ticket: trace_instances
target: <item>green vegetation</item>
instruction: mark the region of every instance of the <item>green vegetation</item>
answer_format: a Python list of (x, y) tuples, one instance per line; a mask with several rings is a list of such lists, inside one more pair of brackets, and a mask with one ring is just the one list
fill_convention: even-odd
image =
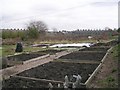
[(118, 63), (118, 49), (120, 48), (120, 44), (119, 44), (115, 46), (114, 46), (110, 54), (111, 54), (111, 58), (110, 62), (112, 65), (111, 69), (110, 67), (110, 72), (108, 76), (107, 76), (103, 79), (98, 81), (101, 85), (102, 87), (109, 88), (114, 88), (118, 87), (118, 65), (117, 67)]
[(29, 28), (29, 31), (28, 29), (27, 34), (28, 38), (33, 39), (33, 38), (36, 39), (39, 37), (39, 33), (37, 29), (35, 28)]
[(9, 55), (13, 55), (15, 50), (15, 45), (2, 45), (2, 50), (1, 48), (2, 52), (3, 57), (4, 56)]
[(117, 49), (118, 54), (117, 54), (119, 57), (120, 59), (120, 44), (118, 44)]
[(19, 39), (23, 40), (25, 36), (25, 31), (21, 31), (17, 30), (13, 31), (14, 30), (2, 30), (2, 39), (15, 38), (21, 38)]
[[(0, 55), (4, 56), (13, 55), (15, 54), (15, 51), (16, 45), (3, 45), (1, 50), (0, 48), (0, 52), (3, 54), (0, 54)], [(26, 46), (24, 47), (23, 48), (23, 53), (28, 52), (34, 52), (40, 50), (47, 50), (44, 48), (36, 47)]]
[(114, 88), (115, 88), (117, 84), (116, 85), (116, 81), (114, 77), (113, 76), (109, 76), (103, 80), (101, 80), (98, 82), (102, 84), (102, 86), (104, 86), (106, 88), (111, 88), (109, 87)]

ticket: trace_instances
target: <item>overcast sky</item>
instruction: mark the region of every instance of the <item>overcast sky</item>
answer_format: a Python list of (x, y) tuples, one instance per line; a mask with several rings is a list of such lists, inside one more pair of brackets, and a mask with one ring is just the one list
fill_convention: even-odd
[(102, 29), (106, 27), (114, 28), (118, 28), (118, 1), (120, 0), (0, 0), (0, 28), (25, 28), (27, 23), (28, 23), (32, 20), (39, 20), (43, 21), (48, 25), (49, 29), (56, 28), (59, 30), (73, 30), (77, 29), (88, 28), (93, 29), (100, 28)]

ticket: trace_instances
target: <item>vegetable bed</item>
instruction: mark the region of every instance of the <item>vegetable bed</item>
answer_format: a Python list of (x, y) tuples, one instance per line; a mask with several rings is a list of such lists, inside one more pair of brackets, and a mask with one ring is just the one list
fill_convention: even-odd
[(78, 50), (80, 51), (101, 51), (105, 52), (111, 47), (90, 47), (88, 48)]
[(102, 59), (106, 53), (107, 52), (85, 52), (77, 51), (72, 53), (71, 53), (64, 56), (62, 56), (58, 59), (65, 59), (74, 60), (72, 61), (77, 60), (90, 60), (101, 61)]
[(64, 81), (65, 74), (66, 75), (68, 75), (68, 77), (71, 77), (73, 74), (78, 75), (78, 74), (82, 76), (83, 77), (82, 82), (84, 83), (87, 79), (89, 76), (88, 74), (91, 74), (95, 69), (98, 65), (99, 64), (79, 64), (71, 63), (55, 62), (49, 62), (51, 63), (47, 63), (42, 65), (35, 68), (33, 68), (29, 70), (23, 72), (17, 75), (28, 77), (33, 77), (35, 78), (46, 79), (60, 81)]
[[(19, 76), (30, 77), (32, 78), (45, 79), (49, 80), (62, 81), (64, 82), (64, 77), (67, 75), (69, 79), (69, 81), (74, 82), (75, 82), (75, 80), (72, 75), (79, 75), (77, 74), (81, 75), (82, 79), (82, 81), (80, 82), (85, 83), (86, 81), (96, 68), (97, 68), (98, 64), (79, 64), (71, 63), (55, 62), (50, 62), (45, 64), (44, 64), (40, 66), (33, 68), (29, 70), (27, 70), (21, 73), (17, 74)], [(18, 79), (13, 78), (12, 80), (12, 78), (10, 79), (5, 81), (4, 84), (5, 87), (10, 87), (15, 88), (17, 86), (21, 88), (25, 87), (29, 88), (30, 87), (35, 87), (33, 88), (40, 87), (47, 87), (48, 83), (47, 84), (36, 81), (32, 80), (34, 81), (30, 81), (26, 79), (25, 81), (25, 79), (21, 80), (23, 79), (20, 79), (16, 78)]]
[(15, 63), (19, 63), (18, 64), (28, 60), (42, 56), (48, 54), (54, 54), (58, 52), (62, 51), (64, 50), (54, 50), (50, 49), (52, 50), (46, 50), (42, 51), (34, 52), (27, 54), (26, 53), (12, 56), (4, 57), (2, 57), (2, 62), (3, 60), (2, 65), (2, 69), (9, 67), (14, 65), (14, 62), (13, 65), (8, 65), (8, 63), (6, 62), (11, 61), (15, 61)]

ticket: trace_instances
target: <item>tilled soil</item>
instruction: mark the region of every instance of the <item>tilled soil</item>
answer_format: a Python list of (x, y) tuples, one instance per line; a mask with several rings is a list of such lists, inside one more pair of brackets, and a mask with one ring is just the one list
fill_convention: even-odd
[[(15, 87), (20, 88), (35, 88), (33, 89), (38, 88), (49, 88), (49, 84), (48, 86), (49, 82), (42, 81), (36, 80), (25, 79), (21, 78), (12, 77), (8, 80), (4, 80), (2, 87), (2, 90), (6, 89), (7, 88), (17, 88)], [(50, 83), (54, 86), (53, 87), (57, 89), (58, 88), (58, 84), (60, 84), (60, 88), (63, 88), (63, 83), (52, 83), (52, 82)], [(80, 85), (82, 86), (80, 87), (85, 89), (87, 87), (84, 85)], [(72, 84), (68, 84), (71, 85), (68, 87), (72, 86)]]
[(109, 46), (107, 44), (103, 43), (97, 43), (92, 46), (92, 47), (97, 46)]
[(19, 61), (26, 61), (33, 58), (39, 57), (43, 55), (46, 55), (44, 54), (33, 54), (29, 53), (31, 54), (22, 54), (13, 56), (7, 57), (8, 60)]
[(42, 51), (34, 52), (34, 54), (44, 53), (45, 54), (55, 54), (55, 53), (63, 51), (64, 50), (54, 50), (50, 49), (52, 50), (46, 50)]
[[(3, 90), (4, 90), (4, 88), (48, 88), (48, 83), (47, 82), (35, 81), (37, 80), (33, 81), (35, 80), (24, 79), (20, 78), (15, 78), (13, 77), (8, 80), (6, 80), (3, 82)], [(54, 86), (55, 86), (55, 85), (54, 84)]]
[[(95, 69), (97, 68), (98, 64), (83, 64), (73, 63), (57, 62), (49, 62), (51, 63), (47, 63), (37, 67), (33, 68), (29, 70), (27, 70), (17, 75), (20, 76), (31, 77), (35, 78), (44, 79), (60, 81), (64, 81), (65, 74), (66, 75), (68, 75), (70, 81), (73, 82), (76, 80), (74, 79), (73, 79), (72, 75), (78, 75), (78, 74), (82, 76), (82, 83), (86, 83), (84, 82), (89, 78), (90, 74), (92, 74)], [(101, 51), (103, 50), (103, 52), (92, 53), (88, 52), (80, 52), (82, 51), (74, 52), (72, 53), (61, 57), (59, 57), (63, 59), (78, 60), (98, 60), (98, 61), (102, 60), (102, 59), (106, 53), (106, 49), (107, 51), (106, 47), (104, 51), (103, 47), (102, 49), (100, 48), (96, 50), (95, 49), (97, 48), (92, 49), (90, 48), (86, 48), (85, 51)], [(48, 87), (48, 83), (44, 82), (35, 81), (33, 80), (23, 79), (13, 78), (13, 77), (9, 79), (4, 81), (3, 86), (3, 87), (10, 88), (10, 87), (13, 88), (31, 88), (31, 87), (35, 88), (39, 88)], [(117, 44), (114, 42), (110, 42), (106, 44), (96, 45), (94, 46), (103, 46), (101, 45), (105, 46)], [(93, 45), (92, 47), (94, 47)]]
[[(9, 60), (22, 61), (26, 61), (33, 58), (39, 57), (46, 54), (54, 54), (63, 50), (46, 50), (44, 51), (40, 51), (27, 54), (21, 54), (7, 57), (6, 59)], [(4, 57), (3, 58), (4, 60)]]
[(106, 53), (107, 52), (91, 52), (93, 53), (89, 52), (83, 52), (78, 51), (71, 53), (64, 56), (62, 56), (58, 59), (63, 59), (76, 60), (90, 60), (101, 61), (104, 56)]
[(46, 50), (42, 51), (34, 52), (27, 54), (22, 54), (11, 56), (6, 57), (2, 57), (3, 62), (2, 63), (2, 69), (9, 67), (11, 66), (7, 65), (7, 60), (18, 61), (26, 61), (30, 59), (36, 58), (47, 54), (55, 54), (55, 53), (63, 51), (64, 50)]
[[(89, 77), (89, 75), (93, 73), (93, 72), (96, 68), (99, 65), (97, 64), (80, 64), (68, 63), (58, 62), (60, 63), (54, 62), (49, 62), (51, 63), (47, 63), (37, 67), (33, 68), (29, 70), (27, 70), (17, 75), (20, 76), (29, 77), (43, 79), (53, 80), (58, 81), (63, 81), (64, 83), (64, 78), (67, 74), (68, 75), (69, 81), (74, 82), (75, 82), (75, 79), (71, 76), (74, 75), (79, 75), (77, 74), (81, 75), (82, 79), (81, 83), (85, 83), (85, 82)], [(3, 84), (3, 88), (17, 88), (15, 87), (20, 88), (47, 88), (48, 86), (48, 82), (35, 81), (35, 80), (24, 79), (16, 78), (13, 77), (9, 79), (4, 81)], [(56, 84), (55, 86), (57, 86)]]
[(33, 58), (39, 57), (46, 54), (51, 54), (56, 53), (62, 51), (60, 50), (47, 50), (43, 51), (40, 51), (32, 53), (27, 54), (23, 54), (12, 56), (6, 58), (9, 60), (15, 60), (22, 61), (26, 61)]
[[(33, 68), (29, 70), (23, 72), (17, 75), (28, 77), (31, 77), (43, 79), (53, 80), (60, 81), (64, 81), (65, 74), (66, 76), (67, 74), (69, 78), (73, 76), (71, 75), (78, 75), (78, 74), (82, 76), (82, 82), (85, 83), (85, 82), (88, 78), (90, 73), (91, 75), (92, 73), (96, 68), (98, 65), (99, 64), (79, 64), (71, 63), (55, 62), (49, 62), (51, 63), (47, 63), (42, 65), (35, 68)], [(72, 78), (71, 79), (72, 81)]]
[(111, 47), (90, 47), (88, 48), (78, 50), (80, 51), (101, 51), (105, 52)]

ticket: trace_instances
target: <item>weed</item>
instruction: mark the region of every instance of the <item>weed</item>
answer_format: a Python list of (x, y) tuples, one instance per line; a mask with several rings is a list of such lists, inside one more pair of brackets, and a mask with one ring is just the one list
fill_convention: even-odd
[(106, 78), (106, 82), (109, 83), (114, 82), (116, 80), (112, 77), (110, 76)]

